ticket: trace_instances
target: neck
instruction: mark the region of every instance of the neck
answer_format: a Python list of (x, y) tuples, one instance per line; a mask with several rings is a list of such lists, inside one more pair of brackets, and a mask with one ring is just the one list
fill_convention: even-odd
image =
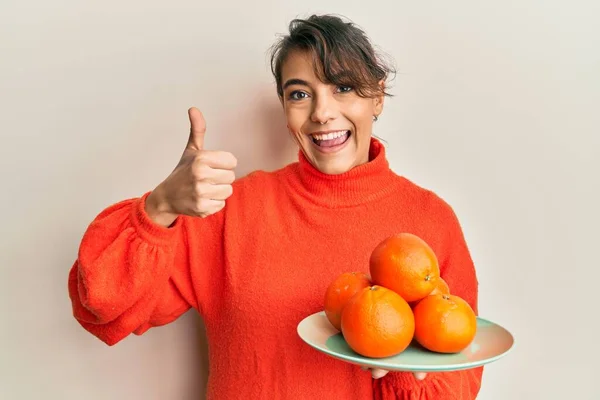
[(315, 205), (331, 208), (356, 206), (388, 195), (394, 191), (400, 181), (397, 176), (389, 167), (384, 146), (377, 139), (373, 138), (371, 140), (368, 158), (365, 163), (359, 165), (344, 173), (332, 175), (323, 173), (315, 168), (308, 160), (300, 150), (298, 155), (299, 161), (290, 170), (294, 173), (290, 176), (292, 187), (304, 197)]

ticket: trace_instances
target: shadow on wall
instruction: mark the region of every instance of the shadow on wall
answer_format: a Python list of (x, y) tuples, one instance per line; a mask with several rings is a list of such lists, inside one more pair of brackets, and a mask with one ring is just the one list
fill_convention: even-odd
[[(196, 348), (198, 351), (198, 365), (200, 373), (199, 376), (199, 380), (193, 387), (197, 390), (192, 390), (194, 400), (206, 400), (206, 390), (208, 382), (209, 364), (208, 349), (206, 331), (204, 323), (201, 317), (196, 313), (193, 314), (198, 328), (198, 345)], [(189, 400), (193, 400), (191, 396)]]
[(298, 147), (288, 131), (282, 106), (272, 85), (267, 85), (248, 91), (257, 95), (249, 100), (250, 106), (237, 109), (238, 113), (225, 122), (222, 129), (236, 134), (228, 136), (234, 138), (231, 142), (226, 144), (227, 150), (232, 152), (238, 160), (238, 166), (236, 172), (238, 178), (244, 176), (253, 171), (260, 169), (270, 171), (277, 169), (297, 160)]

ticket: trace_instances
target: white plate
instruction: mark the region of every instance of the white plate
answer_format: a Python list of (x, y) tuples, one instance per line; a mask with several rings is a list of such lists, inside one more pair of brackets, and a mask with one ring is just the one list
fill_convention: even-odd
[(313, 348), (339, 360), (367, 367), (385, 369), (391, 371), (431, 372), (442, 371), (451, 371), (469, 369), (493, 362), (505, 356), (512, 348), (515, 340), (509, 331), (497, 324), (481, 318), (477, 318), (477, 330), (476, 335), (469, 347), (459, 353), (449, 354), (444, 354), (428, 351), (414, 342), (403, 352), (395, 356), (384, 358), (370, 358), (359, 355), (350, 348), (339, 331), (332, 326), (326, 317), (322, 311), (307, 317), (300, 322), (297, 329), (300, 338)]

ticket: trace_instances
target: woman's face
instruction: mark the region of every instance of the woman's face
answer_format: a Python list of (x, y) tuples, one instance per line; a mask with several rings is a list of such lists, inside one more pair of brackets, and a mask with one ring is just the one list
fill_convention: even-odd
[(364, 98), (357, 95), (353, 88), (326, 84), (319, 80), (315, 73), (311, 54), (304, 52), (297, 51), (290, 53), (282, 67), (283, 105), (289, 130), (305, 155), (314, 167), (326, 174), (340, 174), (368, 161), (373, 118), (381, 113), (383, 105), (383, 96), (372, 98)]

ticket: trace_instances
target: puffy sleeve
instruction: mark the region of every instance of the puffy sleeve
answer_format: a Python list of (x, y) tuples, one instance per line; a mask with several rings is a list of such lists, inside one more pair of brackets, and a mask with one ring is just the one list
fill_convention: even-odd
[[(154, 223), (145, 212), (147, 193), (141, 197), (123, 201), (106, 208), (91, 222), (83, 236), (76, 259), (70, 270), (68, 278), (68, 289), (74, 317), (83, 328), (109, 345), (114, 345), (132, 333), (140, 335), (152, 327), (169, 324), (191, 308), (201, 309), (203, 294), (197, 288), (203, 286), (197, 282), (203, 274), (192, 271), (190, 259), (190, 247), (203, 238), (195, 238), (191, 218), (180, 216), (171, 227), (167, 228)], [(205, 219), (203, 232), (210, 232), (204, 239), (212, 242), (211, 247), (218, 253), (217, 239), (220, 234), (222, 216), (214, 215)], [(195, 255), (200, 264), (204, 264), (206, 271), (211, 263), (211, 251)]]

